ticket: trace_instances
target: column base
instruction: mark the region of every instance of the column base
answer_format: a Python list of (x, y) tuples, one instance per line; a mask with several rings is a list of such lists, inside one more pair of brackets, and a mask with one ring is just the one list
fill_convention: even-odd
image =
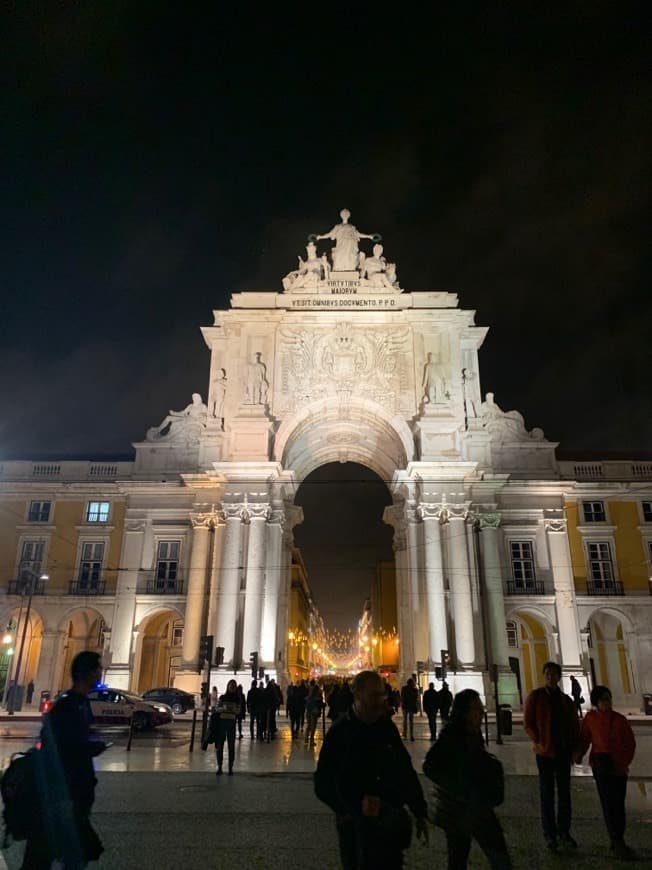
[(129, 665), (113, 664), (106, 669), (104, 677), (104, 682), (112, 688), (126, 690), (130, 690), (131, 674)]

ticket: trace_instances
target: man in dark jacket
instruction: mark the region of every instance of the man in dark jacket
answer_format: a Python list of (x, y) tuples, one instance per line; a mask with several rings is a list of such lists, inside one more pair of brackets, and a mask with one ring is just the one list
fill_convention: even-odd
[(403, 805), (408, 805), (417, 819), (417, 836), (428, 838), (426, 821), (427, 807), (417, 775), (397, 729), (386, 713), (385, 691), (381, 677), (373, 671), (364, 671), (357, 675), (353, 683), (353, 708), (347, 715), (334, 724), (325, 737), (315, 774), (315, 791), (317, 796), (335, 812), (341, 860), (344, 870), (393, 870), (402, 866), (403, 852), (409, 845), (411, 833), (411, 821)]
[(438, 693), (433, 682), (429, 682), (429, 688), (423, 693), (423, 709), (427, 716), (430, 730), (430, 738), (432, 741), (436, 740), (437, 734), (437, 726), (436, 719), (438, 708)]
[(23, 870), (45, 870), (57, 858), (67, 867), (82, 868), (89, 861), (97, 860), (104, 849), (90, 822), (90, 813), (94, 801), (96, 780), (92, 759), (106, 749), (105, 743), (91, 739), (90, 729), (93, 719), (87, 696), (102, 677), (100, 656), (96, 652), (85, 651), (77, 654), (73, 660), (71, 670), (73, 686), (58, 698), (45, 718), (41, 734), (42, 748), (38, 756), (37, 774), (41, 799), (40, 815), (41, 829), (35, 837), (27, 841)]
[[(544, 837), (549, 850), (556, 851), (558, 841), (572, 850), (578, 845), (570, 834), (571, 810), (570, 778), (572, 757), (577, 748), (579, 737), (579, 724), (573, 700), (562, 692), (559, 686), (562, 674), (561, 667), (555, 662), (546, 662), (543, 668), (544, 686), (531, 692), (526, 701), (524, 715), (524, 728), (533, 743), (539, 775), (541, 812)], [(557, 819), (555, 822), (555, 782), (557, 787)]]
[(446, 681), (444, 681), (441, 689), (438, 693), (438, 703), (442, 724), (446, 724), (449, 718), (449, 714), (453, 700), (452, 694)]
[(257, 681), (253, 679), (246, 698), (246, 705), (250, 723), (250, 737), (253, 742), (256, 736), (258, 740), (262, 739), (264, 727), (261, 718), (263, 714), (264, 700), (262, 696), (262, 691), (258, 688)]
[(409, 735), (412, 742), (414, 741), (414, 716), (418, 711), (419, 697), (418, 690), (412, 678), (408, 678), (406, 685), (401, 689), (401, 703), (403, 714), (403, 738), (407, 740), (408, 732), (408, 724), (409, 726)]

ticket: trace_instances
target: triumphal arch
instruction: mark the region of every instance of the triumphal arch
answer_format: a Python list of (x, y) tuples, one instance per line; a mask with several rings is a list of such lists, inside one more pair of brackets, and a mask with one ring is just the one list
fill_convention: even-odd
[[(196, 690), (199, 635), (212, 634), (225, 651), (225, 669), (244, 674), (250, 651), (256, 650), (267, 673), (284, 679), (292, 532), (303, 513), (293, 502), (298, 485), (322, 463), (354, 461), (369, 467), (386, 482), (394, 500), (383, 517), (394, 529), (401, 676), (410, 675), (421, 660), (432, 677), (446, 649), (454, 690), (469, 686), (485, 691), (488, 672), (498, 669), (504, 699), (516, 694), (508, 657), (499, 539), (500, 505), (508, 478), (556, 478), (554, 448), (540, 429), (527, 430), (518, 411), (503, 412), (490, 393), (481, 398), (478, 353), (487, 331), (450, 291), (412, 291), (402, 286), (399, 269), (377, 233), (359, 231), (345, 208), (331, 231), (310, 235), (296, 265), (273, 291), (234, 293), (229, 310), (214, 311), (214, 324), (201, 329), (212, 356), (207, 401), (197, 392), (184, 410), (172, 411), (137, 444), (135, 471), (126, 519), (122, 577), (116, 600), (112, 673), (115, 681), (127, 665), (134, 605), (129, 593), (130, 552), (135, 570), (144, 546), (153, 548), (151, 523), (178, 523), (182, 506), (192, 523), (187, 580), (183, 661), (175, 683)], [(540, 533), (549, 536), (551, 549), (567, 546), (561, 526), (555, 531), (561, 500), (549, 501), (550, 514)], [(569, 592), (569, 608), (562, 608), (560, 621), (576, 621), (570, 572), (559, 569), (554, 576), (554, 589)], [(153, 510), (147, 486), (156, 484), (157, 507)], [(565, 657), (579, 666), (579, 646)], [(579, 637), (577, 625), (569, 626), (568, 636)]]

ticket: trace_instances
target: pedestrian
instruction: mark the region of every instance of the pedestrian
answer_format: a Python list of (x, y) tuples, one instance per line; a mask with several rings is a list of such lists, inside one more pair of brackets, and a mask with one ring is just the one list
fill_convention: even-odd
[(238, 739), (243, 739), (243, 734), (242, 725), (247, 713), (246, 700), (244, 693), (243, 687), (240, 683), (237, 687), (237, 691), (240, 701), (240, 711), (236, 718), (238, 734)]
[(338, 715), (341, 717), (346, 716), (352, 708), (354, 700), (350, 685), (348, 679), (345, 679), (340, 689), (338, 697)]
[(300, 711), (300, 730), (304, 730), (305, 718), (305, 703), (309, 693), (309, 688), (306, 681), (302, 680), (298, 685), (297, 690), (299, 701), (298, 703)]
[(591, 690), (590, 699), (593, 709), (586, 714), (581, 727), (579, 746), (574, 760), (579, 764), (590, 745), (589, 761), (598, 792), (605, 822), (610, 839), (610, 847), (616, 858), (624, 860), (635, 860), (636, 854), (624, 841), (625, 823), (625, 801), (629, 766), (634, 757), (636, 743), (632, 729), (626, 718), (612, 709), (612, 694), (607, 686), (597, 685)]
[(223, 753), (225, 740), (227, 742), (228, 756), (228, 774), (232, 776), (235, 754), (236, 719), (239, 713), (241, 704), (237, 689), (237, 682), (233, 678), (227, 682), (226, 692), (218, 698), (218, 703), (214, 708), (211, 716), (208, 741), (215, 743), (217, 768), (216, 775), (221, 775), (223, 771)]
[(430, 737), (431, 741), (436, 740), (437, 734), (437, 724), (436, 719), (439, 706), (438, 701), (438, 693), (433, 682), (430, 682), (428, 688), (423, 695), (423, 708), (428, 718), (428, 722), (430, 731)]
[(571, 675), (570, 679), (571, 683), (571, 692), (577, 711), (579, 718), (583, 719), (582, 706), (586, 701), (582, 695), (582, 688), (575, 676)]
[(419, 700), (418, 691), (412, 678), (409, 678), (401, 691), (401, 703), (403, 714), (403, 739), (407, 739), (408, 733), (408, 724), (410, 740), (414, 743), (414, 716), (418, 711)]
[(363, 671), (356, 676), (353, 683), (353, 709), (333, 725), (326, 735), (320, 754), (314, 780), (316, 795), (335, 812), (341, 862), (344, 870), (393, 870), (402, 867), (403, 853), (411, 841), (412, 823), (405, 807), (406, 803), (417, 819), (416, 828), (418, 837), (428, 838), (426, 818), (427, 808), (422, 789), (408, 753), (393, 722), (387, 714), (384, 688), (381, 676), (374, 671)]
[(338, 701), (340, 688), (339, 689), (339, 684), (335, 683), (327, 697), (328, 707), (328, 712), (327, 716), (333, 723), (337, 720), (339, 713), (339, 705)]
[(33, 680), (30, 680), (26, 688), (26, 704), (31, 705), (34, 693), (35, 687)]
[(210, 706), (213, 707), (217, 706), (219, 699), (219, 694), (216, 686), (213, 686), (210, 696)]
[[(539, 775), (541, 814), (544, 837), (549, 851), (557, 852), (558, 842), (568, 848), (576, 849), (578, 845), (570, 833), (571, 817), (570, 775), (572, 758), (577, 749), (579, 734), (579, 725), (574, 701), (559, 688), (562, 673), (560, 665), (555, 662), (546, 662), (543, 668), (544, 686), (531, 692), (526, 701), (524, 715), (524, 727), (533, 744)], [(557, 818), (555, 821), (555, 784), (557, 791)]]
[(444, 679), (441, 690), (438, 693), (438, 699), (439, 711), (442, 722), (442, 726), (448, 722), (449, 716), (449, 712), (451, 708), (453, 697), (447, 682)]
[(289, 684), (287, 689), (286, 700), (287, 711), (290, 719), (291, 731), (291, 736), (294, 740), (299, 737), (300, 726), (302, 707), (304, 706), (303, 695), (298, 685), (296, 686)]
[(305, 742), (312, 747), (316, 746), (315, 737), (316, 729), (324, 707), (321, 689), (316, 682), (312, 687), (305, 703), (306, 709), (307, 728), (306, 729)]
[(252, 741), (255, 739), (262, 739), (262, 724), (261, 717), (263, 710), (263, 700), (261, 691), (258, 687), (257, 682), (254, 678), (252, 682), (246, 698), (246, 707), (249, 715), (250, 731), (250, 737)]
[(39, 821), (33, 838), (27, 840), (22, 870), (47, 870), (56, 859), (67, 868), (84, 868), (88, 862), (98, 860), (104, 848), (89, 819), (94, 801), (96, 780), (92, 760), (107, 748), (107, 744), (92, 738), (90, 729), (93, 719), (88, 694), (102, 677), (100, 654), (83, 650), (74, 657), (71, 668), (72, 687), (56, 700), (45, 717), (41, 733), (41, 750), (38, 754), (40, 807)]
[(486, 751), (481, 731), (484, 709), (480, 696), (474, 689), (465, 689), (455, 696), (450, 718), (426, 756), (423, 766), (424, 774), (435, 783), (436, 804), (434, 822), (445, 831), (448, 850), (448, 870), (462, 870), (467, 866), (472, 840), (476, 841), (487, 857), (492, 868), (507, 870), (511, 865), (503, 832), (493, 809), (504, 800), (504, 776), (500, 762)]

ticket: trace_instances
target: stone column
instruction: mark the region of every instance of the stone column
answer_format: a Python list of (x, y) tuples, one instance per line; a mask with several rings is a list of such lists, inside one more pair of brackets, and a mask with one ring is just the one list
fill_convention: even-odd
[(247, 662), (252, 651), (260, 651), (261, 630), (263, 603), (263, 584), (264, 580), (266, 523), (271, 511), (268, 504), (249, 504), (248, 509), (250, 524), (247, 558), (245, 607), (244, 613), (242, 661)]
[(106, 674), (107, 682), (114, 687), (128, 690), (130, 685), (132, 645), (132, 633), (134, 625), (137, 585), (141, 566), (146, 525), (143, 519), (126, 519), (120, 566), (118, 577), (111, 630), (110, 662)]
[(441, 505), (422, 503), (418, 509), (423, 521), (424, 535), (426, 596), (429, 636), (429, 658), (432, 662), (441, 663), (441, 649), (448, 649), (446, 610), (441, 529), (442, 510)]
[(64, 685), (68, 686), (70, 674), (64, 675), (60, 673), (63, 658), (62, 650), (65, 633), (61, 631), (42, 631), (41, 646), (37, 670), (34, 680), (35, 688), (33, 701), (37, 704), (41, 691), (50, 691), (52, 696)]
[(214, 516), (213, 544), (212, 561), (208, 601), (208, 616), (206, 634), (215, 636), (215, 647), (219, 645), (217, 638), (217, 611), (218, 601), (226, 527), (223, 514), (217, 512)]
[(192, 548), (188, 578), (184, 627), (183, 658), (182, 669), (199, 671), (199, 648), (204, 614), (208, 560), (211, 542), (211, 532), (214, 522), (214, 514), (195, 513), (190, 516), (193, 526)]
[(509, 669), (509, 656), (507, 640), (502, 570), (499, 545), (500, 525), (500, 513), (482, 513), (478, 518), (480, 533), (480, 544), (485, 592), (490, 654), (490, 663), (501, 669)]
[[(564, 679), (564, 690), (570, 692), (570, 674), (582, 674), (581, 640), (570, 549), (567, 534), (566, 518), (557, 517), (544, 520), (554, 587), (557, 622), (559, 651)], [(580, 677), (585, 698), (588, 690), (586, 675)]]
[(279, 606), (279, 591), (281, 582), (283, 529), (285, 522), (284, 512), (280, 510), (274, 510), (267, 524), (267, 546), (261, 636), (260, 651), (261, 664), (268, 668), (275, 666), (277, 622)]
[(459, 670), (473, 666), (475, 658), (475, 647), (473, 629), (473, 615), (465, 525), (468, 511), (468, 506), (448, 505), (446, 509), (448, 520), (449, 568), (449, 584), (452, 601), (452, 609), (455, 637), (455, 661)]
[[(420, 574), (422, 558), (418, 511), (411, 508), (406, 511), (407, 515), (407, 543), (408, 585), (410, 601), (410, 612), (412, 643), (412, 657), (410, 661), (405, 655), (405, 662), (409, 669), (409, 675), (416, 670), (416, 661), (427, 658), (426, 628), (427, 622), (422, 608)], [(402, 637), (399, 642), (404, 642)]]
[(395, 527), (393, 542), (393, 548), (395, 556), (397, 595), (397, 627), (399, 644), (398, 655), (398, 668), (402, 685), (412, 672), (410, 668), (411, 663), (415, 661), (414, 649), (411, 625), (409, 583), (407, 551), (407, 536), (405, 528)]
[(225, 667), (233, 663), (235, 656), (235, 637), (238, 607), (238, 600), (240, 580), (240, 569), (242, 526), (244, 511), (244, 504), (222, 504), (222, 510), (225, 521), (225, 528), (217, 611), (217, 631), (214, 644), (225, 648), (224, 661)]

